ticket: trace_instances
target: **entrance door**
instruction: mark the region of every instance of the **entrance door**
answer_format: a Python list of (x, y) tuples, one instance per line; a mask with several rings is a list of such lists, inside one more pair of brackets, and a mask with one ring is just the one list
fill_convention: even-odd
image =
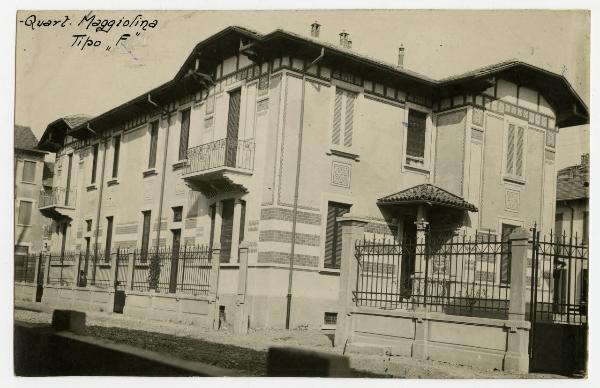
[(234, 199), (228, 200), (223, 200), (222, 217), (221, 236), (220, 241), (221, 245), (220, 258), (220, 263), (226, 263), (230, 262), (232, 241), (233, 223), (234, 203)]
[(229, 167), (236, 167), (236, 160), (238, 145), (238, 138), (240, 115), (241, 89), (236, 90), (231, 92), (229, 97), (229, 107), (226, 142), (225, 157), (225, 165)]
[(181, 236), (181, 229), (172, 229), (172, 256), (170, 273), (169, 292), (172, 293), (176, 293), (179, 263), (180, 240)]

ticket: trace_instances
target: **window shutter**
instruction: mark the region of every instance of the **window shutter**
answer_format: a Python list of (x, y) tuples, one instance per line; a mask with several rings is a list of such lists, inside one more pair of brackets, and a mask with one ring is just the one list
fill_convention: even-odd
[(342, 226), (336, 220), (336, 218), (342, 216), (350, 211), (351, 205), (329, 202), (327, 215), (326, 236), (325, 244), (324, 267), (338, 269), (340, 268), (341, 258)]
[(31, 221), (32, 202), (22, 201), (21, 200), (19, 208), (19, 212), (18, 223), (21, 225), (30, 225)]
[(35, 182), (35, 176), (36, 162), (28, 161), (24, 161), (23, 166), (23, 168), (22, 181), (27, 182)]
[(92, 167), (91, 182), (92, 184), (96, 182), (96, 178), (97, 162), (98, 156), (99, 144), (95, 144), (94, 146), (93, 144), (93, 156)]
[(420, 158), (424, 158), (426, 123), (426, 114), (419, 111), (409, 110), (407, 136), (407, 144), (406, 151), (407, 155)]
[(333, 268), (333, 262), (334, 258), (333, 256), (334, 252), (335, 224), (336, 210), (330, 202), (328, 209), (327, 216), (326, 235), (324, 265), (325, 268)]
[(332, 143), (336, 145), (340, 145), (341, 125), (342, 102), (343, 98), (343, 91), (339, 89), (336, 89), (335, 103), (334, 110), (334, 117), (332, 137)]
[(143, 211), (143, 227), (141, 247), (141, 261), (145, 263), (147, 259), (149, 240), (150, 227), (151, 215), (151, 211)]
[(516, 152), (516, 159), (515, 174), (522, 177), (523, 175), (523, 163), (524, 141), (524, 127), (518, 127), (517, 137)]
[(149, 157), (148, 168), (154, 168), (156, 163), (157, 142), (158, 132), (158, 121), (156, 121), (151, 123), (150, 136), (151, 134), (150, 144)]
[(185, 160), (187, 152), (189, 135), (190, 115), (190, 109), (185, 109), (187, 110), (182, 111), (181, 122), (180, 143), (179, 150), (179, 154), (178, 156), (179, 160)]
[(355, 93), (350, 92), (346, 92), (345, 95), (346, 99), (345, 110), (345, 123), (344, 140), (344, 144), (347, 148), (352, 146), (353, 125), (354, 101), (356, 97)]
[(112, 178), (117, 178), (118, 174), (119, 158), (120, 150), (121, 136), (119, 135), (114, 138), (114, 143), (113, 162)]
[(514, 173), (514, 157), (515, 149), (514, 151), (515, 129), (515, 125), (510, 123), (508, 128), (507, 145), (507, 154), (506, 167), (507, 173), (512, 174)]

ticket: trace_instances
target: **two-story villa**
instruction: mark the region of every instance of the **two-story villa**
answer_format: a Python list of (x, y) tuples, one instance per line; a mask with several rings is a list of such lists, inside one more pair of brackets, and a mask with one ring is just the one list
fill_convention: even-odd
[(248, 248), (247, 284), (245, 294), (250, 327), (283, 327), (288, 316), (291, 328), (306, 324), (315, 327), (334, 322), (338, 297), (341, 230), (335, 218), (349, 212), (368, 219), (367, 233), (410, 239), (416, 232), (415, 221), (426, 221), (432, 233), (487, 231), (505, 237), (517, 226), (530, 227), (535, 223), (548, 232), (554, 226), (556, 175), (554, 163), (558, 128), (588, 123), (588, 109), (564, 77), (519, 61), (509, 61), (438, 81), (403, 68), (401, 47), (397, 66), (383, 63), (352, 51), (347, 34), (341, 33), (339, 46), (319, 40), (319, 25), (314, 23), (310, 38), (279, 30), (263, 35), (238, 27), (229, 27), (197, 44), (172, 80), (100, 115), (77, 123), (60, 119), (47, 126), (39, 147), (56, 153), (55, 189), (66, 193), (61, 202), (43, 209), (55, 219), (53, 249), (83, 251), (138, 247), (145, 250), (155, 246), (220, 245), (219, 302), (223, 316), (234, 309), (238, 288), (240, 244)]

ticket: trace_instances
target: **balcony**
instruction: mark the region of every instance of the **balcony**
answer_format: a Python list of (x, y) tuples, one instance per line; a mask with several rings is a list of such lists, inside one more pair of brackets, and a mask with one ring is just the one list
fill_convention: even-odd
[(75, 211), (76, 197), (77, 197), (75, 189), (67, 189), (59, 187), (54, 187), (53, 189), (40, 192), (38, 204), (38, 208), (43, 215), (58, 221), (66, 219), (73, 219)]
[(186, 165), (183, 170), (182, 177), (190, 187), (210, 197), (220, 193), (229, 192), (247, 192), (247, 185), (253, 172), (255, 145), (252, 141), (225, 138), (216, 141), (187, 149)]

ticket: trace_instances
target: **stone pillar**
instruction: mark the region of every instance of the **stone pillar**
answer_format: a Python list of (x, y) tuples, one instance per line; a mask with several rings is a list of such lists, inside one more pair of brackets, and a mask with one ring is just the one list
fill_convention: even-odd
[(76, 261), (74, 265), (74, 277), (73, 281), (74, 287), (78, 287), (80, 282), (79, 281), (79, 275), (81, 262), (82, 256), (80, 251), (79, 254), (77, 256)]
[(222, 219), (223, 204), (222, 201), (217, 201), (215, 204), (215, 212), (214, 225), (213, 244), (213, 248), (217, 242), (220, 250), (221, 237)]
[(44, 272), (43, 277), (43, 284), (44, 288), (48, 283), (48, 279), (50, 270), (50, 259), (51, 255), (49, 252), (43, 259), (45, 262)]
[(116, 285), (118, 273), (117, 274), (118, 268), (118, 259), (119, 251), (117, 248), (117, 252), (113, 254), (111, 254), (110, 261), (110, 266), (111, 264), (109, 275), (109, 283), (114, 291), (115, 287), (116, 289)]
[(239, 334), (247, 334), (248, 328), (248, 314), (246, 302), (248, 267), (248, 252), (249, 246), (248, 242), (244, 241), (239, 246), (239, 260), (238, 283), (238, 287), (236, 301), (236, 308), (233, 329), (234, 333)]
[(528, 298), (526, 277), (527, 269), (527, 254), (529, 247), (529, 234), (524, 228), (518, 228), (512, 232), (509, 238), (511, 245), (511, 267), (510, 290), (510, 297), (507, 326), (507, 348), (504, 361), (504, 371), (510, 371), (527, 373), (529, 368), (529, 357), (528, 352), (529, 332), (530, 324), (525, 319), (527, 298)]
[(134, 276), (135, 266), (135, 262), (138, 258), (137, 257), (137, 252), (135, 249), (128, 255), (128, 257), (127, 279), (128, 283), (126, 287), (129, 290), (133, 290)]
[(414, 318), (415, 328), (414, 339), (414, 343), (412, 349), (412, 357), (417, 359), (426, 360), (428, 357), (427, 341), (428, 339), (428, 326), (427, 321), (423, 319), (426, 315), (426, 312), (421, 311), (416, 313), (416, 317)]
[(240, 230), (242, 203), (241, 199), (234, 199), (234, 205), (232, 237), (231, 246), (230, 263), (238, 263), (240, 258), (239, 257), (239, 248)]
[(213, 304), (209, 309), (209, 321), (212, 321), (212, 328), (216, 330), (219, 328), (219, 306), (218, 291), (219, 283), (220, 261), (220, 255), (221, 247), (219, 242), (213, 242), (211, 260), (211, 268), (209, 286), (209, 304)]
[(355, 304), (353, 298), (353, 292), (356, 286), (357, 272), (358, 265), (355, 255), (355, 241), (364, 239), (364, 230), (369, 221), (349, 214), (347, 214), (337, 219), (342, 226), (342, 241), (339, 294), (337, 312), (337, 322), (334, 341), (335, 346), (344, 346), (352, 333), (352, 308)]
[(428, 272), (426, 256), (426, 242), (427, 238), (426, 234), (429, 223), (427, 221), (427, 214), (425, 204), (419, 204), (417, 208), (416, 232), (415, 263), (415, 271), (413, 283), (413, 294), (418, 295), (417, 300), (424, 305), (427, 294), (427, 270)]

